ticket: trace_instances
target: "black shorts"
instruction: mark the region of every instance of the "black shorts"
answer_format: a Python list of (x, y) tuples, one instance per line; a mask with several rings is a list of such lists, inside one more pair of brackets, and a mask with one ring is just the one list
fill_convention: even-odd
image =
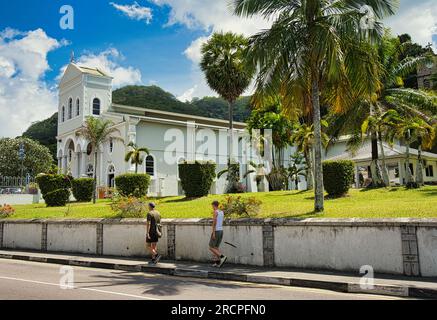
[(150, 237), (146, 237), (146, 243), (157, 243), (159, 240), (159, 238), (157, 234), (156, 233), (152, 233), (151, 232)]

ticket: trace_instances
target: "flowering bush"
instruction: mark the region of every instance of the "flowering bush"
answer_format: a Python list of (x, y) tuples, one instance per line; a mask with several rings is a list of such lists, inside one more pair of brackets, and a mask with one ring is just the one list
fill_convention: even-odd
[(229, 217), (234, 215), (239, 216), (244, 216), (248, 217), (255, 216), (259, 213), (262, 202), (254, 197), (244, 198), (240, 196), (227, 196), (224, 202), (220, 205), (225, 215)]
[(8, 217), (14, 213), (15, 213), (15, 210), (11, 205), (5, 204), (2, 207), (0, 204), (0, 218), (4, 218)]
[(125, 197), (117, 195), (112, 198), (111, 209), (114, 211), (119, 213), (121, 218), (143, 218), (148, 208), (147, 201), (146, 197), (141, 198), (131, 197)]

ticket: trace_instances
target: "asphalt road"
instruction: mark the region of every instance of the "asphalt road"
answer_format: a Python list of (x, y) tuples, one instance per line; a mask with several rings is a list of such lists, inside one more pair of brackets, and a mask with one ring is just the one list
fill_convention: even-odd
[[(59, 265), (0, 259), (0, 300), (7, 300), (79, 300), (123, 300), (127, 299), (144, 300), (201, 300), (205, 299), (224, 300), (261, 300), (266, 299), (289, 300), (321, 300), (328, 299), (332, 300), (357, 299), (398, 299), (391, 297), (371, 295), (341, 293), (325, 290), (276, 286), (212, 280), (208, 279), (178, 278), (169, 276), (100, 269), (77, 267), (64, 269)], [(68, 272), (67, 277), (65, 272), (73, 269), (73, 277)], [(69, 281), (73, 279), (71, 287)], [(65, 287), (61, 288), (60, 283)]]

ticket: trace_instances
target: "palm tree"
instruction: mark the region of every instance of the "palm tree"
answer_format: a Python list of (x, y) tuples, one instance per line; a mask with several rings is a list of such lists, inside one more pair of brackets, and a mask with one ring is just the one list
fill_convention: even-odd
[(423, 177), (422, 148), (430, 148), (433, 146), (435, 138), (435, 132), (434, 128), (419, 117), (409, 118), (411, 117), (397, 117), (398, 121), (397, 128), (394, 134), (395, 136), (403, 141), (406, 147), (406, 186), (410, 187), (414, 186), (412, 178), (412, 174), (410, 168), (410, 145), (414, 142), (418, 142), (418, 161), (416, 169), (416, 186), (421, 186), (424, 184)]
[[(428, 92), (403, 87), (403, 78), (419, 66), (429, 61), (432, 57), (425, 55), (400, 59), (409, 42), (401, 43), (399, 38), (393, 38), (387, 30), (379, 45), (371, 50), (377, 50), (378, 69), (378, 82), (382, 85), (366, 99), (358, 100), (353, 107), (342, 114), (334, 114), (330, 116), (329, 134), (334, 137), (344, 134), (352, 134), (349, 146), (353, 149), (357, 149), (362, 142), (362, 133), (360, 128), (365, 121), (370, 118), (376, 119), (380, 116), (391, 110), (397, 111), (400, 115), (410, 117), (419, 117), (430, 123), (434, 121), (432, 116), (437, 110), (437, 98)], [(372, 146), (372, 162), (371, 166), (372, 180), (372, 186), (377, 187), (386, 185), (384, 170), (380, 167), (378, 151), (378, 140), (382, 139), (381, 135), (377, 132), (378, 126), (370, 126), (366, 133), (370, 138)]]
[[(313, 189), (313, 169), (314, 171), (313, 162), (313, 148), (315, 136), (314, 133), (314, 126), (303, 123), (297, 127), (291, 136), (291, 143), (296, 147), (298, 152), (302, 153), (304, 155), (307, 166), (307, 173), (306, 177), (307, 183), (307, 190)], [(321, 137), (322, 141), (322, 145), (326, 147), (328, 144), (329, 138), (323, 131)], [(325, 120), (321, 120), (321, 125), (326, 128), (328, 124)]]
[(236, 14), (247, 17), (261, 15), (274, 21), (272, 27), (252, 37), (249, 46), (249, 61), (260, 68), (257, 78), (257, 89), (253, 99), (258, 102), (264, 96), (271, 96), (280, 93), (283, 100), (283, 105), (290, 115), (295, 115), (298, 108), (311, 115), (314, 128), (314, 138), (315, 212), (324, 211), (324, 198), (322, 164), (321, 104), (338, 112), (346, 110), (358, 96), (367, 95), (378, 83), (374, 79), (378, 70), (372, 67), (372, 52), (368, 50), (369, 44), (368, 39), (377, 39), (383, 34), (383, 27), (377, 20), (372, 29), (365, 30), (360, 27), (362, 17), (359, 13), (359, 8), (369, 4), (378, 19), (394, 13), (396, 0), (357, 0), (353, 1), (341, 0), (337, 1), (315, 0), (234, 0)]
[(308, 169), (306, 166), (305, 158), (303, 154), (298, 152), (296, 153), (290, 157), (291, 163), (291, 164), (288, 168), (288, 174), (291, 181), (295, 183), (296, 189), (297, 191), (298, 189), (298, 184), (300, 180), (299, 177), (302, 177), (307, 178), (307, 173)]
[(87, 117), (85, 122), (83, 126), (78, 130), (76, 134), (84, 137), (92, 147), (94, 151), (94, 170), (93, 177), (94, 181), (93, 190), (93, 203), (96, 203), (97, 172), (98, 160), (98, 153), (101, 147), (104, 143), (108, 142), (110, 138), (117, 140), (123, 140), (120, 138), (112, 135), (117, 132), (119, 133), (118, 129), (114, 128), (114, 124), (112, 121), (99, 118), (95, 117)]
[(231, 157), (233, 148), (233, 106), (235, 102), (249, 86), (253, 73), (252, 69), (247, 66), (245, 62), (245, 51), (247, 47), (248, 41), (244, 36), (230, 32), (226, 33), (214, 33), (209, 41), (202, 46), (202, 59), (200, 65), (202, 70), (205, 74), (207, 82), (211, 89), (218, 93), (222, 98), (228, 102), (229, 112), (229, 125), (230, 135), (229, 144), (228, 165), (232, 161)]
[[(379, 145), (382, 163), (382, 175), (383, 181), (385, 186), (389, 186), (390, 182), (389, 178), (388, 169), (386, 163), (383, 141), (387, 135), (388, 138), (390, 132), (396, 128), (398, 115), (395, 110), (390, 109), (382, 114), (380, 113), (370, 115), (362, 124), (361, 129), (361, 133), (366, 136), (376, 135), (376, 138)], [(375, 162), (374, 165), (378, 165)]]
[(148, 156), (150, 154), (149, 149), (148, 149), (144, 147), (141, 148), (137, 146), (134, 142), (130, 142), (127, 146), (131, 148), (132, 149), (126, 153), (125, 157), (125, 161), (127, 162), (131, 161), (130, 162), (135, 165), (135, 173), (138, 173), (138, 165), (142, 164), (144, 159), (141, 155), (141, 153), (145, 152)]

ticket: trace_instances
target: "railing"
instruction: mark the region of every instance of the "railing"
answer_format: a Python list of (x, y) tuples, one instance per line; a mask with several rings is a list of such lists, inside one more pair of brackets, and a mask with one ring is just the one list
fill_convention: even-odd
[(0, 176), (0, 188), (17, 188), (27, 186), (31, 183), (35, 183), (35, 178), (33, 177), (14, 177)]

